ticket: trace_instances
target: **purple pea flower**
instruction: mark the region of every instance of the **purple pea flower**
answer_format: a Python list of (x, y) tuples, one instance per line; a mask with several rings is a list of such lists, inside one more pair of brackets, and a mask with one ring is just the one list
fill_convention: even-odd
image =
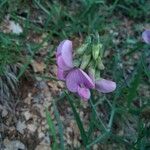
[(145, 43), (150, 44), (150, 30), (146, 30), (142, 33), (142, 37)]
[(86, 100), (90, 98), (90, 90), (88, 90), (95, 87), (93, 80), (92, 82), (92, 80), (83, 70), (79, 69), (73, 69), (73, 70), (69, 72), (66, 78), (66, 85), (69, 90), (69, 91), (73, 92), (77, 92), (82, 99)]
[(73, 67), (72, 52), (72, 42), (68, 40), (63, 40), (59, 45), (57, 49), (56, 56), (58, 68), (57, 69), (57, 75), (60, 80), (62, 80), (66, 81), (66, 85), (69, 91), (73, 92), (78, 93), (81, 98), (85, 100), (89, 99), (90, 97), (90, 88), (94, 88), (95, 85), (94, 84), (92, 80), (83, 70), (76, 68)]
[(108, 93), (113, 92), (116, 88), (116, 83), (114, 81), (108, 80), (101, 78), (101, 79), (96, 81), (95, 84), (95, 88), (100, 92), (104, 93)]
[(66, 81), (66, 85), (69, 91), (76, 93), (84, 100), (88, 100), (90, 97), (90, 89), (96, 88), (99, 91), (103, 93), (108, 93), (114, 91), (116, 88), (116, 83), (112, 81), (104, 79), (97, 80), (94, 84), (94, 80), (91, 78), (82, 70), (73, 66), (72, 49), (72, 42), (68, 40), (65, 40), (61, 42), (57, 48), (56, 57), (58, 69), (57, 67), (57, 75), (60, 80), (62, 80)]

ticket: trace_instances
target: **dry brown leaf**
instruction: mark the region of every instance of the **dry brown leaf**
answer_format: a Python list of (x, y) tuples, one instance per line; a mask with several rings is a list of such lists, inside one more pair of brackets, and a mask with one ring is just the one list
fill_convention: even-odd
[(34, 60), (33, 60), (31, 64), (35, 73), (39, 72), (43, 72), (46, 67), (46, 65), (42, 62), (38, 62)]

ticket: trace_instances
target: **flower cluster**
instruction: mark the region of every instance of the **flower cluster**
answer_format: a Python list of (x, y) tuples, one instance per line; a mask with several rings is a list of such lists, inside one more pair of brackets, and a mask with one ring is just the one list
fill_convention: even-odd
[(73, 52), (72, 43), (70, 40), (65, 40), (61, 42), (57, 48), (56, 57), (58, 69), (57, 67), (57, 73), (58, 79), (62, 80), (66, 82), (66, 85), (69, 91), (76, 93), (84, 100), (88, 100), (90, 97), (90, 89), (96, 89), (100, 92), (104, 93), (108, 93), (114, 91), (116, 88), (116, 83), (112, 81), (104, 79), (100, 78), (102, 79), (96, 80), (92, 78), (94, 77), (91, 77), (85, 72), (81, 69), (77, 67), (75, 67), (73, 63), (73, 59), (72, 52)]

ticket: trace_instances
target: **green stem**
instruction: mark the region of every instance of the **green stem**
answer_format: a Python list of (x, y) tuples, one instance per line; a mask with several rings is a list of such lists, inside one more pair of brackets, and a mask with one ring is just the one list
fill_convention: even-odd
[(100, 122), (101, 126), (103, 129), (103, 130), (107, 131), (107, 129), (103, 122), (99, 116), (97, 112), (91, 99), (89, 101), (91, 105), (91, 106), (95, 113), (97, 117), (99, 122)]
[(111, 112), (110, 121), (109, 119), (108, 127), (109, 132), (111, 130), (114, 117), (115, 113), (115, 108), (113, 108)]

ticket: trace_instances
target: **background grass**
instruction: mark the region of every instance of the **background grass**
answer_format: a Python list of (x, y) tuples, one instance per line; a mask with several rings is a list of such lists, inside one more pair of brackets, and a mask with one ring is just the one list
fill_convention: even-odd
[[(76, 109), (81, 106), (74, 101), (74, 97), (66, 92), (63, 94), (67, 99), (74, 114), (75, 119), (79, 128), (83, 144), (81, 148), (91, 149), (92, 146), (97, 143), (110, 144), (116, 143), (119, 149), (120, 146), (126, 149), (140, 149), (142, 150), (149, 149), (149, 138), (150, 132), (149, 128), (150, 98), (146, 91), (141, 89), (150, 85), (150, 71), (148, 68), (148, 60), (150, 57), (150, 46), (145, 44), (141, 40), (141, 33), (148, 25), (147, 25), (150, 21), (150, 4), (149, 0), (139, 0), (135, 1), (131, 0), (80, 0), (50, 1), (34, 0), (30, 1), (20, 0), (14, 2), (13, 0), (5, 0), (0, 2), (0, 18), (1, 24), (4, 20), (6, 15), (10, 15), (10, 19), (20, 23), (24, 30), (23, 34), (17, 36), (11, 33), (4, 33), (1, 29), (0, 38), (0, 75), (4, 75), (6, 66), (22, 63), (18, 76), (21, 77), (26, 69), (28, 69), (31, 62), (36, 57), (36, 53), (42, 49), (45, 41), (49, 43), (53, 47), (48, 49), (49, 55), (45, 58), (45, 62), (49, 65), (55, 63), (53, 55), (56, 47), (60, 41), (66, 38), (77, 41), (76, 47), (80, 46), (78, 41), (82, 41), (89, 35), (98, 32), (100, 36), (105, 52), (108, 56), (104, 60), (105, 67), (108, 68), (101, 74), (106, 77), (110, 77), (117, 82), (117, 89), (113, 94), (103, 95), (97, 95), (94, 90), (90, 100), (89, 105), (91, 109), (91, 120), (89, 120), (89, 129), (85, 130), (82, 122)], [(57, 101), (55, 107), (55, 115), (60, 125), (58, 130), (61, 141), (61, 149), (64, 149), (64, 143), (62, 130), (63, 126), (59, 118), (59, 113), (57, 109)], [(41, 35), (46, 33), (46, 35), (41, 42), (36, 42), (31, 38), (35, 35)], [(54, 126), (47, 111), (48, 123), (51, 131)], [(54, 141), (53, 148), (58, 146), (56, 140), (56, 136), (55, 129), (52, 134)], [(101, 117), (101, 108), (105, 109), (107, 115), (105, 117)], [(116, 126), (125, 133), (119, 136), (115, 126)], [(97, 138), (92, 134), (99, 129), (100, 134)], [(134, 58), (138, 55), (138, 59)]]

